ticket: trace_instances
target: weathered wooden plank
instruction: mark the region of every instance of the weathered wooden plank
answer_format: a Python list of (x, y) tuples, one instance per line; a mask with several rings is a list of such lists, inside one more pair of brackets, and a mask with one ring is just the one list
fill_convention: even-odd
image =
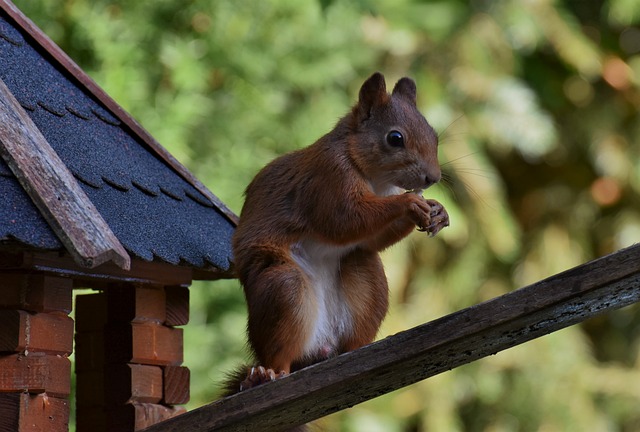
[(133, 431), (137, 431), (170, 418), (186, 413), (186, 409), (182, 407), (170, 407), (158, 404), (144, 403), (128, 403), (112, 410), (107, 410), (107, 431), (112, 432)]
[(56, 432), (67, 432), (68, 430), (70, 404), (68, 400), (50, 396), (45, 393), (37, 395), (33, 395), (28, 393), (0, 393), (0, 432), (35, 432), (39, 431)]
[(357, 350), (312, 366), (275, 381), (212, 403), (181, 416), (146, 429), (147, 432), (212, 431), (277, 431), (327, 415), (470, 362), (585, 320), (598, 314), (640, 301), (640, 244), (582, 265), (524, 288), (403, 332)]
[(160, 402), (163, 397), (163, 371), (161, 367), (157, 366), (128, 363), (110, 366), (105, 374), (108, 378), (105, 382), (105, 391), (106, 405), (112, 407), (136, 402), (141, 403), (150, 403), (155, 404)]
[(186, 325), (189, 320), (189, 289), (185, 286), (165, 286), (166, 298), (166, 316), (165, 325), (172, 326), (179, 326)]
[[(124, 123), (134, 133), (143, 140), (146, 144), (158, 157), (175, 170), (178, 174), (212, 202), (217, 208), (232, 224), (237, 225), (239, 218), (216, 196), (185, 167), (178, 161), (161, 145), (132, 117), (101, 88), (63, 51), (14, 5), (8, 0), (0, 0), (0, 7), (27, 32), (41, 46), (65, 69), (83, 86), (94, 96), (110, 110), (112, 114)], [(206, 272), (202, 272), (204, 279), (208, 279)]]
[(151, 322), (145, 323), (110, 323), (105, 326), (105, 339), (106, 347), (110, 347), (106, 351), (106, 362), (110, 364), (133, 363), (162, 366), (183, 364), (183, 330), (179, 328), (173, 328)]
[(178, 405), (188, 403), (190, 396), (190, 371), (187, 367), (181, 366), (167, 366), (163, 368), (163, 396), (162, 403), (166, 405)]
[(130, 270), (125, 272), (112, 263), (106, 263), (94, 270), (81, 267), (77, 263), (67, 256), (61, 256), (57, 253), (42, 252), (36, 253), (27, 252), (17, 253), (6, 253), (0, 252), (0, 269), (7, 271), (32, 271), (52, 275), (58, 275), (73, 279), (73, 286), (77, 288), (87, 288), (104, 289), (115, 282), (165, 285), (186, 285), (191, 284), (193, 277), (193, 269), (160, 262), (147, 262), (137, 259), (132, 261)]
[(130, 268), (130, 257), (66, 166), (44, 137), (4, 83), (0, 79), (0, 153), (22, 186), (36, 205), (58, 237), (77, 262), (82, 266), (92, 268), (108, 261), (112, 261), (125, 270)]
[(56, 355), (46, 355), (38, 353), (27, 355), (18, 354), (4, 355), (0, 356), (0, 392), (16, 392), (27, 391), (31, 393), (47, 393), (51, 396), (66, 398), (70, 393), (71, 364), (67, 357)]
[(67, 355), (71, 354), (73, 347), (74, 324), (71, 317), (57, 313), (40, 313), (32, 314), (22, 310), (0, 310), (0, 352), (20, 352), (24, 353), (43, 352), (53, 354)]
[(165, 322), (167, 309), (166, 306), (166, 297), (164, 287), (156, 285), (140, 284), (113, 284), (106, 290), (108, 302), (108, 321), (111, 323), (119, 322), (123, 323), (138, 322), (142, 323), (147, 322), (154, 322), (160, 324)]
[[(3, 273), (0, 277), (0, 290), (2, 294), (0, 298), (0, 309), (19, 309), (34, 312), (62, 312), (68, 315), (72, 309), (72, 295), (73, 283), (72, 279), (35, 273)], [(0, 254), (0, 268), (4, 257)]]

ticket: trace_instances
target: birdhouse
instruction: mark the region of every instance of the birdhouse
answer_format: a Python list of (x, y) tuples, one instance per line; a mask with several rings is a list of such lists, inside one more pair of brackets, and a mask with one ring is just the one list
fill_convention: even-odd
[[(189, 369), (183, 365), (183, 327), (189, 319), (188, 288), (193, 280), (226, 278), (232, 276), (230, 239), (238, 218), (156, 141), (8, 0), (0, 0), (0, 227), (0, 431), (68, 431), (71, 384), (71, 365), (68, 356), (75, 351), (77, 431), (134, 431), (185, 411), (181, 406), (189, 400)], [(88, 294), (77, 295), (73, 305), (73, 289), (89, 288)]]

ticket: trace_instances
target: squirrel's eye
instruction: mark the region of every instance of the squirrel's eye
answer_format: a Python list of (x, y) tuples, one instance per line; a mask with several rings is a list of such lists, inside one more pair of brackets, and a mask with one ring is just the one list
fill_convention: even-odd
[(393, 147), (403, 147), (404, 145), (404, 139), (403, 135), (399, 132), (394, 130), (387, 134), (386, 139), (388, 144)]

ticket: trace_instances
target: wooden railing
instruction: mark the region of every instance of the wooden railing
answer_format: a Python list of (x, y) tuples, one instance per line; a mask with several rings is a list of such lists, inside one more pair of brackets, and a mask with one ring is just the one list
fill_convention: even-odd
[(220, 400), (147, 428), (144, 432), (225, 431), (277, 431), (308, 422), (476, 360), (583, 321), (596, 315), (640, 301), (640, 245), (636, 245), (553, 276), (531, 285), (392, 336), (357, 350), (317, 364), (275, 381)]

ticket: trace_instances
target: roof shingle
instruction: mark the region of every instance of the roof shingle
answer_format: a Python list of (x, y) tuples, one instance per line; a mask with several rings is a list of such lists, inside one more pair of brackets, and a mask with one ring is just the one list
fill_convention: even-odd
[[(40, 45), (31, 40), (4, 12), (0, 11), (0, 76), (52, 147), (72, 173), (130, 255), (149, 261), (159, 260), (174, 264), (185, 264), (201, 268), (212, 265), (223, 270), (229, 269), (231, 258), (230, 240), (234, 225), (212, 201), (201, 193), (164, 161), (147, 144), (116, 117), (67, 70), (51, 59)], [(62, 245), (15, 178), (5, 162), (0, 159), (0, 189), (4, 199), (0, 201), (0, 242), (14, 241), (40, 249), (61, 249)]]

